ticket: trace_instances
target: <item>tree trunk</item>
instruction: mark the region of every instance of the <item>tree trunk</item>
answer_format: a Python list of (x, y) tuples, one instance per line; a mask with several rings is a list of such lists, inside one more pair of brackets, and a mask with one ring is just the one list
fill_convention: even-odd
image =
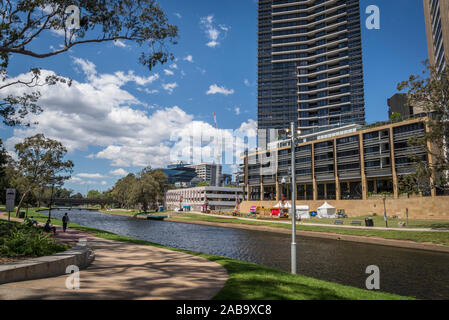
[(31, 190), (32, 189), (30, 189), (25, 192), (24, 193), (21, 198), (17, 207), (16, 212), (16, 217), (18, 217), (20, 210), (23, 204), (23, 202), (26, 196)]

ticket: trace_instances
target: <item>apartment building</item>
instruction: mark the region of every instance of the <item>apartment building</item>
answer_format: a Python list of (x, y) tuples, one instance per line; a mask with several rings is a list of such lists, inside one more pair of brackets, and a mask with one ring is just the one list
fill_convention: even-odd
[[(200, 163), (202, 164), (198, 164), (189, 166), (190, 168), (194, 168), (198, 177), (199, 178), (203, 181), (207, 183), (211, 186), (215, 186), (221, 182), (222, 176), (222, 167), (223, 166), (214, 164), (206, 163)], [(217, 176), (220, 179), (217, 184)], [(217, 175), (217, 170), (218, 170), (218, 174)]]
[(292, 121), (296, 122), (303, 133), (307, 134), (324, 128), (351, 123), (364, 124), (365, 116), (359, 0), (259, 0), (258, 15), (258, 129), (284, 129), (289, 127)]
[(426, 29), (430, 64), (435, 67), (439, 73), (443, 71), (449, 62), (449, 1), (445, 0), (423, 0), (426, 25)]

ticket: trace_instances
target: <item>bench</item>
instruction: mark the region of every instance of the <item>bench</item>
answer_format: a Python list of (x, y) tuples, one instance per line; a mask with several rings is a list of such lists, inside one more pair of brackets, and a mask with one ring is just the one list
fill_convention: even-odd
[(362, 226), (362, 221), (353, 221), (352, 220), (351, 225), (355, 225)]
[(335, 220), (334, 223), (334, 225), (343, 225), (344, 223), (344, 221), (342, 220)]

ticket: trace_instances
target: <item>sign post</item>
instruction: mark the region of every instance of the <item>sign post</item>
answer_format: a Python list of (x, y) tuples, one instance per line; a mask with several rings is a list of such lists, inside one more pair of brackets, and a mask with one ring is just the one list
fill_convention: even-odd
[(6, 209), (8, 212), (8, 229), (10, 225), (10, 215), (12, 211), (14, 211), (15, 204), (15, 200), (16, 190), (12, 188), (10, 188), (6, 190)]

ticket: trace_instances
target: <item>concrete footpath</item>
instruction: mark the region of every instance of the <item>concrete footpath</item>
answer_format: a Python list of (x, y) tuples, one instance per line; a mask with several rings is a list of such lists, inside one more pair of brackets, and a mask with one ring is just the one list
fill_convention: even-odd
[(87, 244), (95, 251), (95, 261), (86, 269), (80, 271), (80, 290), (66, 289), (66, 282), (69, 275), (0, 285), (0, 300), (13, 300), (26, 299), (51, 300), (66, 299), (75, 300), (80, 299), (161, 300), (207, 300), (212, 298), (222, 289), (228, 278), (225, 268), (218, 264), (203, 258), (169, 250), (154, 247), (114, 241), (104, 240), (76, 230), (70, 229), (65, 234), (58, 226), (56, 238), (60, 241), (75, 243), (82, 239), (87, 239)]

